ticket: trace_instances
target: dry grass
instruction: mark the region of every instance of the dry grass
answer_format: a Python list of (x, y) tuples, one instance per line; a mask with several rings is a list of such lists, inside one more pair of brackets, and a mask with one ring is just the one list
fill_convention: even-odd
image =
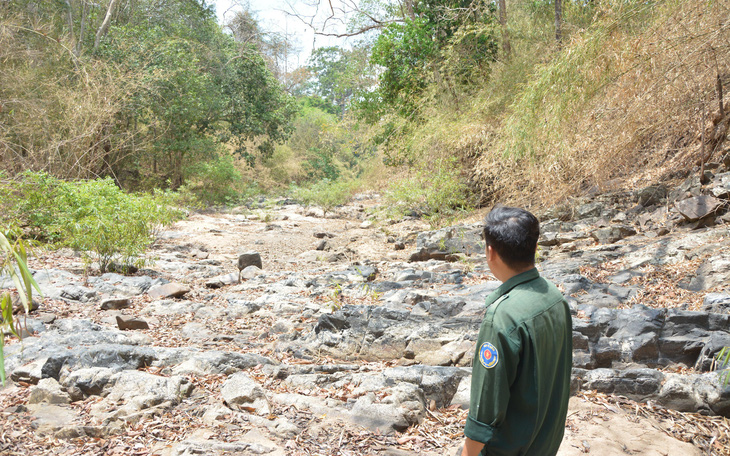
[[(649, 182), (687, 174), (701, 157), (701, 131), (712, 128), (712, 118), (718, 111), (716, 81), (719, 74), (724, 86), (730, 86), (730, 6), (727, 2), (685, 2), (666, 0), (657, 2), (604, 2), (593, 25), (583, 32), (574, 34), (571, 41), (547, 63), (534, 67), (524, 86), (516, 86), (510, 104), (500, 112), (502, 94), (484, 93), (474, 100), (472, 113), (461, 117), (469, 120), (449, 124), (458, 131), (449, 135), (446, 141), (431, 134), (431, 148), (443, 152), (450, 151), (475, 162), (475, 179), (486, 200), (510, 202), (524, 205), (551, 204), (594, 187), (606, 190), (623, 186), (632, 188)], [(495, 67), (494, 79), (498, 80), (516, 70), (505, 65)], [(723, 152), (719, 150), (712, 159), (717, 160)]]

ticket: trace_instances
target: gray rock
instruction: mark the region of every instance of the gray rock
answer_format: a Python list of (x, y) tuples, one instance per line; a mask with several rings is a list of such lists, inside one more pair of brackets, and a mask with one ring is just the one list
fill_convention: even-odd
[(213, 289), (221, 288), (225, 286), (232, 285), (240, 283), (240, 275), (236, 273), (230, 273), (214, 277), (206, 281), (205, 286)]
[(221, 389), (221, 393), (224, 403), (228, 406), (234, 409), (243, 410), (258, 414), (266, 414), (270, 413), (270, 405), (263, 388), (245, 373), (240, 372), (230, 376), (226, 381)]
[(60, 296), (62, 299), (66, 299), (76, 301), (86, 302), (96, 296), (96, 291), (79, 285), (67, 285), (62, 288)]
[(730, 313), (730, 294), (720, 293), (710, 293), (705, 296), (703, 301), (702, 310), (706, 312), (728, 314)]
[(246, 252), (240, 253), (238, 259), (237, 264), (239, 271), (243, 270), (247, 267), (252, 265), (258, 267), (259, 269), (263, 269), (262, 259), (260, 253), (253, 251)]
[(131, 298), (109, 298), (101, 301), (100, 308), (102, 310), (119, 310), (127, 308), (131, 306)]
[(240, 279), (251, 280), (263, 274), (263, 272), (258, 266), (251, 265), (243, 269), (240, 273)]
[(351, 415), (353, 422), (371, 429), (386, 433), (397, 431), (402, 432), (412, 425), (417, 424), (422, 420), (425, 407), (416, 386), (408, 384), (400, 384), (391, 390), (391, 394), (380, 401), (377, 400), (374, 393), (369, 393), (359, 398), (352, 407)]
[(679, 201), (675, 205), (676, 208), (685, 219), (691, 222), (697, 221), (709, 216), (716, 214), (718, 210), (725, 204), (720, 200), (710, 196), (703, 195)]
[(604, 204), (600, 202), (591, 202), (579, 206), (575, 208), (574, 213), (574, 218), (578, 220), (585, 219), (591, 217), (598, 217), (603, 213)]
[(189, 396), (194, 389), (192, 384), (187, 378), (179, 376), (163, 377), (140, 371), (124, 371), (115, 375), (112, 379), (113, 384), (105, 401), (112, 403), (123, 402), (122, 408), (128, 411), (139, 411), (165, 403), (176, 405), (184, 398)]
[(103, 367), (95, 367), (93, 368), (84, 368), (72, 371), (61, 377), (60, 382), (74, 401), (82, 400), (90, 396), (101, 395), (105, 388), (112, 383), (112, 379), (116, 372), (112, 369)]
[(627, 225), (616, 225), (608, 227), (596, 229), (590, 235), (601, 244), (610, 244), (625, 238), (636, 234), (636, 230), (634, 228)]
[(686, 287), (689, 291), (699, 291), (708, 290), (720, 285), (730, 282), (730, 254), (722, 254), (708, 258), (702, 263), (697, 270), (695, 276)]
[(661, 184), (653, 184), (643, 189), (639, 192), (638, 199), (638, 204), (639, 204), (645, 207), (654, 205), (662, 203), (667, 197), (669, 193), (668, 189), (665, 185)]
[(335, 237), (334, 234), (327, 232), (315, 232), (314, 235), (315, 238), (322, 239), (327, 238), (331, 238)]
[(421, 233), (417, 236), (416, 243), (417, 252), (411, 255), (410, 261), (425, 261), (429, 259), (435, 259), (453, 261), (458, 258), (458, 254), (463, 254), (468, 256), (484, 253), (484, 243), (481, 239), (481, 232), (482, 230), (480, 225), (474, 225), (472, 226), (456, 226), (428, 232)]
[(190, 292), (190, 288), (185, 285), (177, 283), (167, 283), (169, 284), (155, 286), (149, 289), (147, 293), (153, 299), (179, 298)]

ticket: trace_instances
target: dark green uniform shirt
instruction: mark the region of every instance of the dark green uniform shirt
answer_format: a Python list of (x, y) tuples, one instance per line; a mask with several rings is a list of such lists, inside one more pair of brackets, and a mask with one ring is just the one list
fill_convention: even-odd
[(486, 444), (481, 455), (521, 455), (548, 456), (556, 454), (563, 437), (570, 391), (570, 379), (572, 364), (572, 326), (569, 308), (560, 291), (551, 283), (539, 276), (536, 268), (510, 278), (486, 299), (487, 310), (480, 329), (473, 366), (470, 407), (464, 434), (471, 439)]

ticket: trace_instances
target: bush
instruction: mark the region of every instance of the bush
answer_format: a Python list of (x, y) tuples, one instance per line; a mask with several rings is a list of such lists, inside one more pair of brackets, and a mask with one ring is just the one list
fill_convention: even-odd
[(185, 188), (197, 197), (200, 202), (209, 205), (226, 205), (239, 202), (244, 192), (243, 185), (243, 177), (236, 167), (233, 158), (229, 155), (222, 155), (210, 161), (198, 161), (186, 170), (186, 181)]
[(337, 206), (347, 203), (358, 187), (357, 181), (331, 181), (328, 179), (324, 179), (308, 187), (292, 187), (292, 194), (293, 198), (307, 205), (315, 205), (322, 208), (325, 214)]
[(386, 199), (389, 204), (390, 216), (411, 211), (426, 215), (432, 225), (440, 225), (442, 220), (448, 220), (459, 212), (474, 208), (471, 192), (462, 178), (458, 167), (454, 160), (442, 160), (425, 168), (419, 168), (408, 177), (393, 182), (386, 193)]
[(174, 207), (176, 194), (159, 192), (152, 194), (127, 194), (120, 190), (111, 179), (75, 182), (61, 181), (43, 173), (24, 173), (19, 182), (1, 184), (2, 193), (12, 193), (17, 197), (5, 216), (4, 224), (24, 227), (34, 237), (59, 247), (66, 246), (82, 251), (88, 261), (97, 261), (102, 274), (113, 261), (118, 261), (123, 265), (141, 262), (138, 258), (153, 239), (153, 235), (160, 226), (166, 225), (182, 217), (183, 211)]

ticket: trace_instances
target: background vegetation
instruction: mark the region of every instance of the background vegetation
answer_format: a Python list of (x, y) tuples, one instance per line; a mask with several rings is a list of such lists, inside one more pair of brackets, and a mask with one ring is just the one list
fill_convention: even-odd
[[(74, 209), (87, 188), (114, 199), (113, 185), (127, 192), (173, 189), (206, 205), (238, 204), (256, 192), (283, 192), (329, 211), (359, 189), (374, 187), (384, 191), (393, 217), (405, 213), (423, 215), (437, 225), (468, 209), (497, 201), (528, 205), (550, 203), (587, 190), (676, 177), (687, 173), (705, 151), (701, 138), (717, 133), (717, 116), (723, 114), (721, 89), (730, 82), (729, 4), (723, 1), (635, 0), (346, 0), (341, 21), (347, 23), (348, 44), (315, 49), (305, 66), (289, 66), (297, 46), (290, 37), (264, 30), (252, 11), (243, 6), (228, 24), (216, 24), (214, 10), (203, 0), (128, 0), (36, 2), (0, 2), (0, 169), (20, 200), (5, 217), (24, 224), (25, 231), (50, 242), (76, 236), (71, 229), (16, 217), (19, 210), (38, 209), (34, 217), (45, 217), (33, 201), (49, 185), (66, 196), (63, 205), (77, 224), (87, 215)], [(709, 148), (712, 160), (727, 153), (720, 142)], [(70, 184), (79, 179), (109, 179), (98, 183)]]

